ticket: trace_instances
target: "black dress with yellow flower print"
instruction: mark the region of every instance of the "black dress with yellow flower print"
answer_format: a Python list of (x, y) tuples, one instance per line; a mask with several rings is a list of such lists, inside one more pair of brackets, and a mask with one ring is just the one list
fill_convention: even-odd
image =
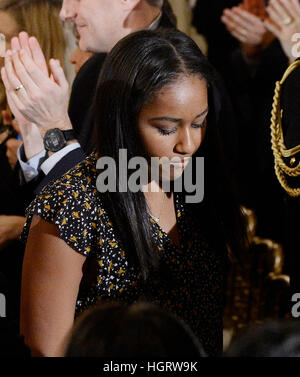
[(160, 272), (153, 272), (145, 283), (138, 265), (130, 262), (116, 237), (113, 225), (101, 201), (101, 195), (96, 188), (97, 171), (95, 154), (91, 154), (80, 164), (68, 172), (60, 179), (46, 186), (30, 205), (27, 210), (27, 220), (23, 232), (23, 239), (26, 240), (33, 215), (37, 215), (47, 221), (57, 225), (62, 239), (76, 251), (86, 256), (83, 274), (76, 305), (76, 315), (101, 301), (111, 300), (131, 303), (142, 300), (154, 303), (182, 318), (192, 329), (209, 355), (216, 355), (222, 352), (222, 328), (224, 273), (224, 258), (211, 250), (192, 218), (186, 214), (185, 207), (178, 194), (175, 195), (175, 205), (181, 242), (180, 248), (173, 244), (169, 237), (149, 215), (149, 220), (152, 224), (153, 233), (160, 255)]

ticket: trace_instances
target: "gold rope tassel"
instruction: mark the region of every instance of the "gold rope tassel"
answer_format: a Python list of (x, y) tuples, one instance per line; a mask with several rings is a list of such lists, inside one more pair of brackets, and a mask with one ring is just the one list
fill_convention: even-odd
[(288, 194), (293, 197), (297, 197), (300, 196), (300, 188), (291, 188), (288, 184), (286, 176), (295, 177), (300, 176), (300, 161), (297, 166), (292, 168), (286, 165), (282, 157), (291, 157), (299, 152), (300, 152), (300, 145), (296, 146), (297, 147), (291, 149), (287, 149), (284, 143), (282, 128), (282, 111), (280, 107), (280, 101), (281, 87), (288, 76), (300, 65), (300, 61), (296, 61), (290, 65), (283, 76), (280, 82), (276, 82), (275, 91), (272, 108), (271, 119), (271, 141), (273, 153), (275, 161), (275, 172), (278, 179), (281, 185)]

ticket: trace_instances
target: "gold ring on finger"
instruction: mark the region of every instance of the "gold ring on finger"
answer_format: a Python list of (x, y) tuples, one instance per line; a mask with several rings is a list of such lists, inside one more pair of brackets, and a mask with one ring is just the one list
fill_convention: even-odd
[(247, 33), (248, 34), (246, 29), (242, 29), (241, 32), (241, 34), (245, 37), (247, 37)]
[(21, 89), (25, 87), (21, 84), (22, 85), (17, 86), (14, 90), (17, 92)]

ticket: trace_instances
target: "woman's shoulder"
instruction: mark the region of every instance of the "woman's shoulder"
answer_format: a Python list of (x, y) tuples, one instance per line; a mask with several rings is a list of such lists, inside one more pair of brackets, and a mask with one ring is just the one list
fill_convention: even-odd
[(97, 153), (93, 153), (87, 157), (80, 163), (73, 168), (66, 172), (63, 176), (47, 185), (41, 192), (39, 196), (40, 197), (47, 195), (57, 195), (59, 191), (62, 191), (70, 194), (74, 196), (73, 192), (76, 192), (75, 198), (82, 197), (88, 195), (93, 196), (98, 193), (96, 187), (97, 171), (96, 167), (97, 161)]
[(92, 245), (97, 244), (99, 236), (104, 234), (105, 224), (109, 221), (102, 205), (100, 196), (96, 186), (97, 172), (96, 168), (97, 156), (93, 153), (75, 167), (70, 170), (59, 179), (46, 186), (25, 211), (27, 219), (22, 236), (25, 242), (29, 233), (30, 226), (33, 216), (38, 216), (44, 220), (55, 225), (59, 228), (60, 237), (71, 246), (82, 254), (89, 254), (92, 248)]

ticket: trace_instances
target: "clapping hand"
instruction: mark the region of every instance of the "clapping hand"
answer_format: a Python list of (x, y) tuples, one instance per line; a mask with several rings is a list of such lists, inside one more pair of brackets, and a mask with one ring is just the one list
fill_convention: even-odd
[(256, 58), (264, 48), (270, 44), (274, 40), (274, 36), (265, 26), (263, 21), (268, 15), (265, 8), (264, 0), (244, 0), (238, 7), (234, 7), (231, 9), (225, 9), (221, 18), (227, 29), (241, 44), (242, 49), (245, 55), (249, 58)]
[(293, 47), (298, 40), (300, 35), (300, 6), (298, 0), (271, 0), (268, 7), (266, 9), (269, 15), (269, 19), (264, 22), (265, 27), (269, 30), (278, 38), (285, 53), (291, 62), (295, 60), (295, 58), (299, 57), (300, 53)]
[(231, 9), (225, 9), (221, 18), (221, 20), (225, 25), (228, 31), (237, 39), (242, 43), (245, 43), (252, 46), (258, 46), (263, 42), (266, 31), (263, 21), (257, 16), (239, 7), (234, 7)]
[(58, 60), (51, 59), (49, 63), (51, 74), (49, 78), (47, 66), (45, 59), (38, 42), (35, 37), (28, 37), (27, 33), (21, 32), (18, 38), (13, 38), (12, 43), (12, 50), (7, 51), (5, 57), (5, 66), (1, 71), (2, 77), (6, 90), (10, 107), (18, 121), (22, 123), (28, 122), (36, 125), (42, 137), (47, 131), (52, 128), (68, 129), (72, 128), (67, 111), (68, 104), (69, 86), (64, 74), (63, 70)]

